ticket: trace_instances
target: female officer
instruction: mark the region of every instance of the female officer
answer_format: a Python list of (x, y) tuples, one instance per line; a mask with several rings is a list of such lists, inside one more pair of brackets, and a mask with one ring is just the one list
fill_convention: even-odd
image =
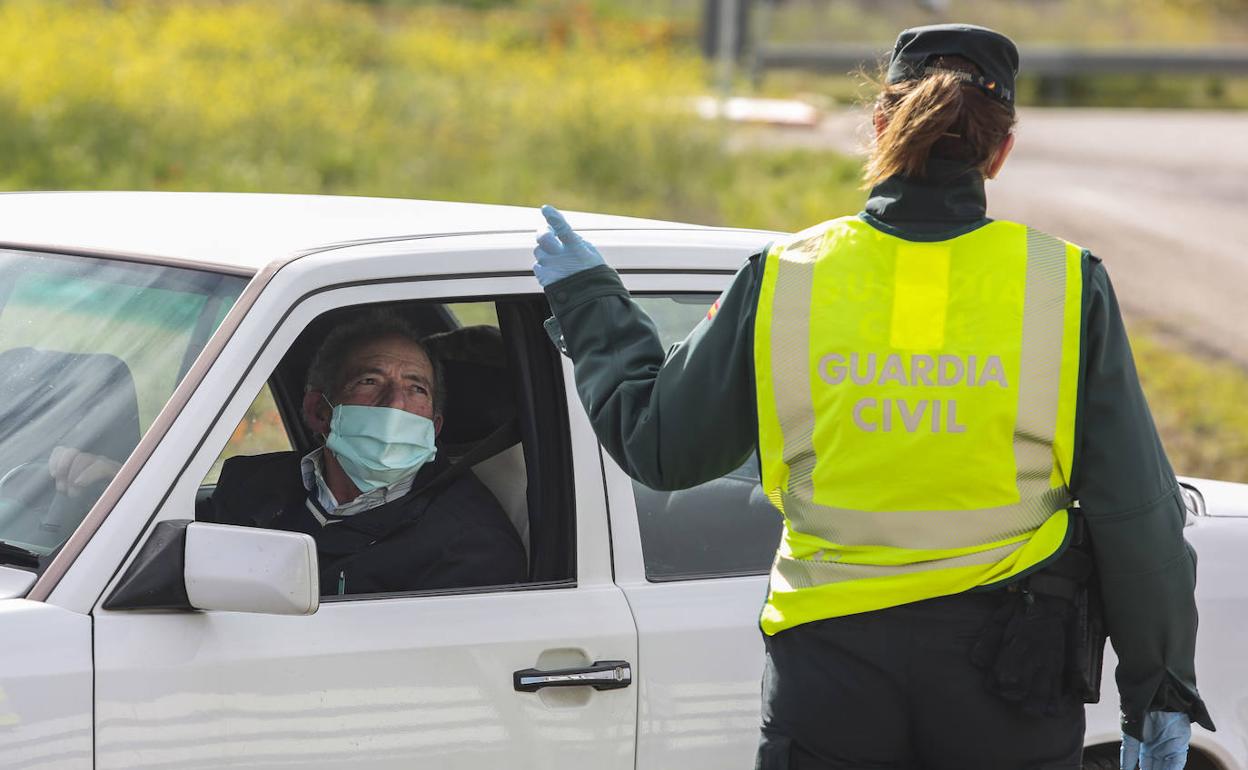
[(760, 622), (767, 652), (759, 768), (1079, 768), (1084, 724), (1082, 702), (1064, 687), (1066, 604), (1050, 595), (1065, 594), (1057, 566), (1085, 519), (1109, 632), (1117, 653), (1124, 736), (1123, 767), (1182, 768), (1193, 719), (1213, 729), (1194, 682), (1194, 560), (1182, 537), (1184, 506), (1138, 383), (1114, 293), (1100, 260), (1081, 248), (1018, 224), (985, 218), (984, 179), (997, 175), (1012, 149), (1017, 51), (1010, 39), (979, 26), (945, 25), (906, 30), (897, 41), (875, 109), (876, 141), (865, 172), (871, 191), (863, 213), (822, 223), (771, 245), (744, 266), (703, 323), (665, 357), (654, 328), (595, 250), (550, 206), (543, 210), (551, 229), (539, 236), (534, 269), (555, 313), (552, 334), (574, 360), (578, 390), (605, 449), (636, 479), (661, 490), (693, 486), (736, 468), (757, 448), (764, 489), (786, 521)]

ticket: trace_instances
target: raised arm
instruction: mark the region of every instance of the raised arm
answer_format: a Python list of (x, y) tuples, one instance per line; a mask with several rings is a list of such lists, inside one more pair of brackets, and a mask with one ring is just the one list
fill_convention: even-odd
[[(552, 228), (539, 238), (535, 271), (544, 286), (555, 317), (548, 324), (554, 340), (573, 359), (578, 392), (597, 435), (611, 456), (633, 477), (656, 489), (683, 489), (717, 477), (739, 466), (755, 448), (757, 432), (752, 374), (752, 325), (757, 293), (757, 260), (751, 260), (740, 270), (716, 307), (687, 337), (665, 354), (652, 320), (629, 296), (615, 271), (600, 262), (591, 264), (598, 251), (573, 232), (556, 210), (543, 209)], [(580, 270), (559, 272), (566, 263), (588, 265)]]

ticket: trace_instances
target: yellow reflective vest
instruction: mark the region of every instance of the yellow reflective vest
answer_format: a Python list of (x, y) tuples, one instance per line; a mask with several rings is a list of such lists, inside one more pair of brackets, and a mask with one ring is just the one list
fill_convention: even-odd
[(997, 221), (945, 241), (914, 241), (887, 234), (854, 216), (812, 227), (768, 248), (755, 325), (754, 348), (762, 486), (786, 519), (760, 624), (768, 635), (809, 621), (875, 610), (1007, 581), (1041, 564), (1060, 551), (1067, 537), (1080, 355), (1081, 248), (1019, 224)]

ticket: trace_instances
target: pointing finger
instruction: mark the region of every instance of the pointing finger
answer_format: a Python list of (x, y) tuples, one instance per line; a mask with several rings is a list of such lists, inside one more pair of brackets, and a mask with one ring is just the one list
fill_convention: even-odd
[(543, 206), (541, 210), (543, 215), (553, 231), (563, 243), (570, 244), (580, 240), (580, 236), (576, 233), (566, 221), (561, 212), (554, 207), (547, 204)]

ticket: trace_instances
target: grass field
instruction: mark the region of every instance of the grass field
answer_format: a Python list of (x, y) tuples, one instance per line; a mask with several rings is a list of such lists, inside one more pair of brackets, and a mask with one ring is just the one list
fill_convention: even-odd
[(888, 46), (899, 30), (911, 26), (961, 20), (998, 29), (1024, 45), (1055, 44), (1094, 47), (1237, 45), (1248, 42), (1248, 10), (1240, 0), (947, 0), (923, 3), (912, 0), (871, 0), (830, 2), (826, 0), (788, 0), (760, 20), (767, 39), (798, 42), (825, 41), (879, 42)]
[[(792, 230), (858, 209), (857, 162), (828, 152), (727, 150), (724, 126), (694, 118), (689, 101), (706, 90), (709, 74), (690, 46), (689, 19), (621, 11), (619, 2), (518, 2), (487, 10), (421, 4), (364, 4), (325, 0), (159, 2), (155, 0), (78, 1), (0, 0), (0, 115), (0, 189), (126, 189), (250, 191), (358, 194), (535, 205), (550, 201), (564, 207), (708, 223)], [(1141, 330), (1140, 368), (1180, 472), (1248, 480), (1243, 412), (1248, 375), (1224, 364), (1200, 361)]]
[(1201, 477), (1248, 482), (1248, 407), (1248, 371), (1234, 363), (1192, 349), (1182, 341), (1144, 322), (1128, 324), (1137, 366), (1156, 423), (1177, 473)]

